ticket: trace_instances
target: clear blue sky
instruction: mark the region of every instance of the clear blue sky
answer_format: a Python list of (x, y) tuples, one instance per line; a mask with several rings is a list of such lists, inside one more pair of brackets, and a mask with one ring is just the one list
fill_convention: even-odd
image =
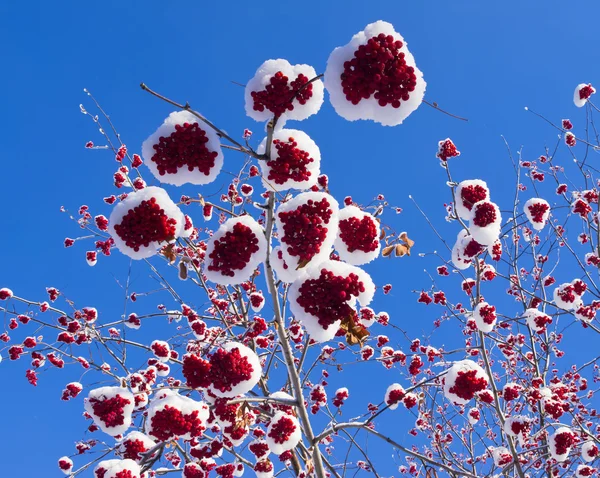
[[(265, 59), (285, 58), (294, 63), (309, 63), (322, 73), (329, 53), (369, 23), (380, 19), (390, 21), (405, 38), (428, 82), (426, 99), (469, 119), (469, 123), (453, 120), (424, 105), (401, 126), (389, 129), (367, 122), (349, 123), (336, 115), (327, 100), (319, 115), (293, 127), (303, 128), (321, 147), (323, 172), (330, 174), (334, 194), (340, 199), (349, 194), (363, 204), (380, 192), (406, 212), (390, 219), (398, 230), (408, 229), (421, 252), (442, 249), (407, 197), (411, 192), (452, 241), (456, 229), (444, 224), (443, 203), (449, 201), (444, 176), (435, 155), (438, 140), (451, 136), (463, 154), (454, 167), (455, 178), (485, 178), (498, 203), (512, 191), (513, 180), (501, 133), (515, 149), (525, 144), (524, 157), (532, 160), (557, 138), (554, 131), (522, 109), (527, 105), (556, 120), (582, 113), (572, 105), (572, 91), (578, 82), (600, 82), (600, 68), (595, 55), (600, 49), (600, 36), (588, 19), (599, 18), (600, 4), (592, 0), (578, 3), (578, 8), (556, 0), (537, 1), (367, 2), (358, 0), (328, 1), (305, 4), (293, 2), (104, 1), (100, 2), (1, 2), (0, 7), (0, 51), (4, 67), (0, 80), (0, 157), (4, 168), (0, 178), (1, 217), (0, 286), (8, 286), (20, 295), (42, 299), (46, 286), (56, 286), (81, 306), (96, 305), (106, 321), (122, 314), (123, 294), (114, 280), (126, 276), (128, 261), (116, 254), (108, 261), (103, 256), (93, 270), (84, 261), (85, 246), (62, 249), (64, 236), (77, 236), (78, 230), (58, 208), (63, 205), (74, 212), (80, 204), (89, 204), (94, 213), (110, 213), (100, 199), (114, 192), (111, 179), (116, 164), (109, 153), (84, 150), (86, 140), (102, 143), (90, 121), (79, 113), (79, 104), (86, 101), (83, 88), (91, 90), (111, 115), (130, 149), (138, 152), (141, 144), (170, 111), (169, 107), (139, 90), (140, 81), (182, 102), (188, 102), (236, 137), (248, 126), (260, 136), (260, 126), (243, 114), (243, 90), (230, 81), (246, 82)], [(58, 399), (65, 383), (80, 378), (80, 370), (42, 372), (38, 388), (32, 388), (24, 378), (26, 362), (0, 364), (3, 391), (0, 395), (2, 476), (59, 476), (55, 459), (74, 451), (73, 444), (85, 431), (81, 399), (64, 404)], [(429, 331), (436, 311), (417, 306), (410, 290), (429, 286), (424, 267), (434, 270), (435, 263), (414, 257), (389, 263), (384, 261), (368, 268), (378, 283), (393, 282), (394, 294), (377, 300), (375, 309), (390, 311), (392, 320), (414, 332)], [(369, 375), (374, 382), (364, 391), (350, 389), (356, 403), (379, 402), (387, 385), (400, 377), (379, 367)], [(153, 286), (144, 267), (135, 266), (133, 288), (142, 291)], [(143, 299), (132, 311), (152, 310), (159, 301), (173, 306), (166, 295)], [(395, 416), (399, 440), (413, 418), (399, 410)], [(242, 158), (228, 153), (225, 169), (235, 170)], [(388, 475), (396, 468), (391, 461), (380, 470)], [(159, 329), (140, 336), (152, 340)], [(220, 182), (201, 191), (216, 192)], [(386, 448), (382, 456), (385, 462), (390, 455)]]

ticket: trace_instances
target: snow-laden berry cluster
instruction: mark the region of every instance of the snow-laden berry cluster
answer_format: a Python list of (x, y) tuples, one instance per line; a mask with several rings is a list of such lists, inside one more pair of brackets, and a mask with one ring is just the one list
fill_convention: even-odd
[(583, 306), (582, 297), (587, 289), (587, 285), (580, 279), (575, 279), (571, 282), (562, 284), (553, 291), (553, 298), (557, 307), (567, 310), (575, 310)]
[(126, 430), (131, 426), (132, 420), (132, 414), (135, 402), (133, 394), (125, 388), (117, 387), (102, 387), (90, 391), (84, 402), (84, 406), (86, 411), (92, 418), (97, 426), (104, 432), (112, 436), (123, 435)]
[(206, 389), (218, 397), (235, 397), (249, 392), (258, 382), (261, 376), (262, 370), (259, 359), (255, 352), (243, 344), (235, 342), (229, 342), (218, 347), (209, 354), (208, 361), (192, 353), (186, 354), (183, 359), (183, 374), (189, 386), (193, 388)]
[(338, 219), (339, 209), (337, 201), (330, 194), (319, 192), (306, 192), (298, 195), (279, 206), (275, 214), (275, 220), (284, 261), (288, 267), (295, 269), (305, 267), (311, 264), (317, 264), (329, 258), (338, 230)]
[[(271, 145), (269, 159), (260, 163), (263, 184), (267, 190), (284, 191), (289, 189), (306, 190), (316, 185), (320, 171), (321, 154), (319, 148), (311, 138), (304, 132), (292, 129), (279, 129), (274, 132)], [(257, 153), (264, 154), (266, 149), (267, 137), (257, 147)]]
[(248, 81), (245, 90), (245, 107), (247, 115), (259, 122), (267, 121), (275, 116), (284, 119), (303, 120), (318, 112), (323, 102), (324, 96), (323, 82), (319, 79), (315, 80), (317, 74), (313, 67), (304, 64), (292, 65), (286, 60), (282, 59), (265, 61), (257, 70), (254, 77)]
[(550, 214), (550, 206), (548, 202), (539, 198), (531, 198), (524, 204), (524, 211), (533, 228), (537, 231), (541, 231), (546, 224)]
[(160, 182), (179, 186), (187, 183), (202, 185), (213, 182), (219, 174), (223, 165), (223, 155), (217, 133), (188, 111), (172, 112), (160, 127), (147, 139), (142, 143), (142, 153), (147, 167)]
[(110, 459), (108, 460), (104, 460), (99, 462), (94, 469), (94, 478), (142, 478), (140, 466), (135, 461), (128, 459), (121, 460), (117, 459)]
[(325, 86), (329, 93), (331, 103), (338, 114), (344, 118), (352, 121), (360, 119), (372, 120), (387, 126), (400, 125), (421, 103), (424, 96), (426, 85), (421, 72), (417, 67), (413, 56), (409, 51), (403, 37), (395, 31), (392, 25), (381, 20), (368, 25), (364, 30), (354, 35), (350, 42), (344, 46), (336, 48), (331, 54), (328, 60), (324, 78)]
[(573, 100), (576, 107), (583, 107), (588, 101), (591, 96), (596, 93), (596, 89), (590, 84), (583, 83), (578, 85), (575, 89)]
[(109, 218), (109, 231), (116, 247), (124, 254), (134, 259), (143, 259), (152, 256), (163, 246), (173, 241), (179, 237), (187, 237), (191, 232), (191, 228), (186, 226), (186, 221), (183, 213), (163, 189), (156, 187), (147, 187), (129, 194), (126, 199), (116, 205)]
[(486, 333), (491, 332), (494, 328), (497, 319), (496, 308), (486, 302), (481, 302), (473, 309), (473, 317), (475, 321), (477, 327), (481, 332)]
[(355, 313), (354, 304), (357, 300), (363, 307), (369, 305), (375, 292), (375, 287), (369, 275), (357, 267), (337, 261), (326, 260), (318, 266), (310, 269), (303, 278), (299, 279), (292, 284), (288, 293), (290, 307), (296, 319), (300, 321), (314, 340), (318, 342), (324, 342), (332, 339), (338, 331), (342, 320), (350, 318)]
[(145, 423), (145, 434), (160, 442), (176, 439), (188, 440), (200, 436), (207, 427), (207, 421), (209, 417), (209, 407), (203, 402), (199, 402), (187, 397), (183, 396), (172, 390), (165, 390), (157, 393), (150, 403), (147, 409), (147, 417)]
[(479, 254), (484, 251), (485, 248), (472, 237), (469, 232), (463, 229), (464, 230), (459, 231), (455, 244), (452, 250), (452, 262), (455, 267), (460, 270), (464, 270), (471, 266), (474, 258)]
[(270, 451), (275, 454), (279, 455), (296, 447), (301, 439), (302, 435), (299, 422), (294, 415), (279, 411), (270, 420), (265, 439)]
[(444, 393), (447, 399), (454, 403), (461, 405), (465, 405), (480, 393), (486, 390), (489, 384), (489, 379), (485, 371), (476, 363), (470, 360), (463, 360), (453, 364), (444, 376)]
[(456, 212), (463, 220), (469, 220), (471, 216), (471, 212), (474, 205), (480, 201), (489, 200), (490, 196), (489, 189), (485, 181), (476, 179), (474, 180), (465, 180), (459, 183), (456, 189), (456, 202), (455, 206)]
[(239, 284), (249, 279), (257, 267), (266, 258), (267, 245), (263, 228), (250, 216), (232, 217), (221, 225), (209, 240), (206, 252), (206, 260), (204, 272), (209, 280), (222, 285)]
[(339, 232), (334, 244), (336, 250), (343, 261), (353, 265), (362, 265), (370, 262), (379, 256), (380, 248), (380, 227), (379, 223), (374, 216), (364, 211), (353, 205), (350, 205), (340, 210), (338, 217), (339, 219)]

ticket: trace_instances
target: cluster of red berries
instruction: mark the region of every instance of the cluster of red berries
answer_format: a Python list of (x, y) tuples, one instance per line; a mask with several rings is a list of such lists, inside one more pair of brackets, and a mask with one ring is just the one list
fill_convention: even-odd
[(193, 437), (200, 436), (204, 430), (202, 422), (198, 416), (199, 411), (195, 410), (188, 414), (184, 414), (176, 408), (169, 405), (165, 405), (164, 409), (157, 411), (151, 419), (151, 424), (152, 428), (151, 435), (162, 441), (167, 441), (175, 437), (189, 434)]
[(390, 104), (395, 108), (399, 108), (402, 101), (408, 101), (410, 94), (415, 88), (417, 80), (413, 67), (406, 65), (405, 54), (400, 51), (404, 43), (394, 39), (392, 35), (386, 35), (382, 33), (370, 39), (365, 45), (361, 45), (354, 53), (354, 57), (344, 63), (344, 72), (340, 75), (343, 91), (347, 100), (356, 105), (363, 99), (367, 99), (373, 96), (382, 107)]
[(287, 142), (276, 139), (272, 141), (277, 150), (276, 159), (267, 161), (267, 166), (270, 168), (268, 176), (268, 180), (273, 181), (277, 184), (284, 184), (287, 180), (299, 181), (297, 182), (306, 181), (311, 177), (311, 172), (307, 170), (307, 165), (314, 161), (309, 155), (309, 153), (298, 148), (298, 144), (293, 137), (289, 137)]
[(340, 237), (346, 246), (349, 252), (353, 252), (359, 250), (366, 253), (371, 252), (376, 250), (378, 246), (377, 228), (371, 217), (365, 216), (361, 219), (353, 217), (339, 221)]
[(309, 261), (316, 254), (320, 252), (321, 246), (327, 235), (328, 229), (326, 226), (329, 222), (332, 215), (332, 211), (329, 203), (325, 197), (319, 201), (309, 200), (304, 204), (292, 211), (282, 212), (278, 213), (278, 217), (283, 225), (283, 235), (280, 240), (287, 245), (287, 251), (291, 256), (298, 257), (302, 261)]
[(148, 200), (144, 200), (137, 206), (129, 210), (127, 214), (123, 217), (120, 223), (114, 225), (115, 231), (121, 239), (125, 242), (127, 246), (138, 252), (141, 246), (148, 247), (151, 242), (158, 242), (169, 241), (175, 237), (177, 221), (167, 216), (154, 197)]
[(294, 81), (289, 82), (289, 78), (279, 71), (273, 75), (264, 90), (258, 92), (252, 91), (251, 95), (253, 99), (253, 110), (262, 112), (266, 109), (273, 113), (276, 118), (288, 111), (294, 110), (293, 100), (297, 99), (302, 106), (312, 97), (313, 93), (312, 83), (307, 85), (309, 79), (304, 75), (300, 73)]
[(528, 209), (530, 213), (533, 222), (542, 223), (544, 219), (544, 214), (548, 211), (549, 205), (545, 203), (536, 203), (529, 206)]
[(480, 308), (479, 309), (479, 314), (482, 318), (484, 323), (488, 324), (489, 325), (493, 324), (496, 319), (496, 310), (495, 306), (489, 305), (487, 305)]
[(282, 444), (288, 441), (290, 437), (295, 431), (297, 426), (292, 419), (285, 416), (281, 416), (270, 428), (268, 435), (275, 443)]
[(480, 185), (469, 185), (462, 188), (461, 191), (461, 196), (462, 202), (464, 207), (471, 211), (474, 204), (479, 201), (487, 199), (487, 190)]
[(479, 205), (475, 213), (475, 217), (473, 219), (473, 223), (478, 226), (482, 228), (494, 223), (496, 221), (497, 217), (496, 209), (493, 204), (489, 202), (484, 203)]
[(485, 377), (478, 376), (478, 370), (471, 370), (467, 371), (459, 371), (456, 378), (453, 386), (449, 390), (449, 392), (454, 394), (463, 399), (469, 401), (475, 396), (475, 394), (486, 389), (488, 383)]
[(177, 173), (180, 168), (186, 167), (188, 171), (192, 171), (196, 168), (205, 175), (209, 175), (210, 171), (214, 166), (218, 153), (208, 149), (206, 144), (209, 140), (205, 131), (201, 129), (197, 123), (190, 124), (185, 123), (181, 125), (175, 125), (175, 131), (167, 137), (160, 136), (158, 144), (153, 145), (155, 152), (151, 159), (157, 166), (160, 175)]
[(345, 277), (336, 275), (332, 272), (322, 268), (319, 278), (306, 280), (299, 288), (299, 295), (297, 299), (298, 304), (303, 307), (306, 312), (316, 317), (320, 325), (326, 329), (334, 323), (344, 318), (349, 317), (353, 310), (348, 303), (351, 298), (356, 296), (365, 291), (364, 285), (357, 275), (352, 273)]
[(108, 427), (116, 427), (124, 424), (124, 407), (131, 403), (129, 399), (125, 398), (118, 394), (113, 397), (103, 400), (99, 400), (95, 398), (90, 398), (89, 401), (92, 407), (95, 416), (104, 423)]
[(248, 263), (252, 255), (259, 250), (258, 239), (251, 228), (241, 223), (236, 223), (231, 231), (226, 232), (224, 236), (214, 242), (214, 250), (209, 254), (210, 262), (208, 266), (208, 270), (218, 272), (225, 276), (234, 277), (235, 271), (243, 269)]

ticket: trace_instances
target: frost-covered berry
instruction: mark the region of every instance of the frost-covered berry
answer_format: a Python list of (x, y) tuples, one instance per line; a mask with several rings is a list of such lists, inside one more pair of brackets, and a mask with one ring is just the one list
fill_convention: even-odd
[(163, 123), (142, 145), (142, 152), (146, 165), (157, 179), (162, 182), (179, 186), (188, 183), (199, 185), (208, 184), (215, 180), (221, 170), (223, 163), (223, 155), (217, 133), (188, 111), (178, 111), (170, 114)]
[(289, 289), (288, 296), (291, 310), (294, 314), (295, 318), (300, 321), (314, 340), (318, 342), (324, 342), (332, 339), (338, 331), (341, 321), (357, 313), (352, 306), (356, 298), (362, 306), (367, 306), (373, 298), (375, 287), (369, 275), (357, 267), (337, 261), (326, 261), (307, 272), (306, 276), (294, 282)]
[(520, 442), (524, 442), (528, 435), (531, 429), (531, 420), (529, 417), (520, 415), (514, 415), (507, 418), (504, 425), (504, 432), (509, 436), (513, 437), (518, 438)]
[(109, 230), (117, 248), (124, 254), (134, 259), (144, 259), (156, 254), (159, 248), (179, 237), (188, 235), (185, 230), (185, 219), (182, 212), (163, 189), (156, 187), (149, 187), (129, 194), (125, 200), (116, 205), (110, 216), (109, 223)]
[(465, 405), (479, 393), (487, 389), (489, 382), (488, 376), (480, 366), (471, 360), (463, 360), (453, 364), (444, 377), (444, 395), (452, 402), (461, 405)]
[(139, 463), (144, 458), (143, 454), (152, 449), (156, 444), (151, 438), (140, 432), (136, 431), (132, 431), (125, 436), (119, 443), (117, 450), (118, 455), (124, 458), (133, 460)]
[(470, 233), (476, 241), (482, 245), (487, 246), (493, 244), (499, 237), (501, 229), (501, 215), (498, 206), (492, 202), (485, 199), (474, 204), (470, 212), (470, 225), (469, 229)]
[(559, 427), (548, 439), (548, 447), (552, 458), (559, 462), (565, 462), (572, 448), (575, 443), (575, 435), (568, 427)]
[(562, 284), (554, 290), (553, 295), (554, 301), (558, 307), (567, 310), (574, 310), (579, 308), (582, 304), (581, 298), (587, 287), (582, 281), (576, 279), (569, 283), (564, 283)]
[(61, 471), (66, 475), (70, 475), (73, 468), (73, 462), (69, 457), (65, 456), (62, 457), (58, 459), (58, 466)]
[(466, 180), (459, 183), (455, 191), (456, 199), (455, 209), (458, 215), (465, 220), (469, 220), (473, 206), (477, 202), (485, 200), (489, 200), (490, 197), (488, 185), (483, 180), (474, 179), (476, 180)]
[(104, 432), (112, 436), (121, 435), (131, 426), (132, 414), (134, 407), (134, 397), (128, 390), (120, 387), (102, 387), (90, 391), (84, 402), (85, 411), (93, 418), (95, 424)]
[(166, 441), (179, 438), (187, 440), (200, 436), (206, 428), (209, 415), (209, 407), (203, 402), (198, 402), (170, 390), (164, 390), (157, 393), (147, 409), (147, 418), (145, 422), (145, 434), (159, 441)]
[(496, 467), (503, 468), (512, 463), (513, 457), (510, 451), (505, 447), (494, 447), (492, 450), (492, 456), (494, 463)]
[(406, 43), (400, 34), (396, 32), (391, 24), (381, 21), (367, 25), (364, 31), (357, 33), (346, 46), (336, 48), (330, 55), (324, 77), (325, 85), (330, 95), (331, 103), (338, 114), (348, 120), (366, 119), (375, 121), (387, 126), (399, 125), (422, 103), (426, 85), (421, 72), (416, 66), (413, 55), (409, 51)]
[(484, 333), (488, 333), (492, 331), (496, 323), (497, 317), (496, 312), (496, 308), (486, 302), (481, 302), (473, 309), (473, 317), (475, 321), (477, 327), (480, 331)]
[(390, 410), (395, 410), (405, 397), (406, 393), (401, 385), (397, 383), (393, 383), (387, 388), (384, 399), (384, 403), (387, 405)]
[[(269, 160), (260, 161), (263, 185), (267, 190), (280, 191), (291, 189), (305, 190), (309, 189), (317, 184), (320, 170), (321, 153), (315, 142), (304, 132), (292, 129), (281, 129), (274, 132), (270, 150)], [(265, 137), (257, 149), (257, 153), (264, 155), (267, 141)]]
[(573, 98), (575, 106), (579, 107), (583, 107), (587, 102), (591, 96), (591, 95), (595, 94), (596, 90), (591, 84), (582, 84), (577, 85), (574, 94), (574, 98)]
[(93, 474), (94, 478), (142, 478), (141, 470), (139, 465), (135, 461), (128, 459), (121, 460), (117, 459), (111, 459), (109, 460), (104, 460), (99, 462), (94, 469)]
[(303, 120), (318, 112), (323, 102), (324, 96), (324, 89), (322, 80), (310, 81), (317, 77), (315, 70), (311, 66), (302, 64), (292, 65), (286, 60), (278, 59), (265, 61), (257, 70), (254, 77), (247, 84), (245, 90), (245, 104), (246, 114), (255, 120), (261, 122), (266, 121), (274, 116), (294, 120)]
[(477, 242), (467, 231), (461, 230), (458, 234), (455, 244), (452, 250), (452, 262), (455, 267), (460, 270), (466, 269), (471, 266), (475, 257), (485, 250), (485, 247)]
[(167, 342), (159, 340), (154, 340), (150, 346), (155, 356), (162, 362), (168, 362), (170, 358), (171, 350), (170, 346)]
[(5, 300), (9, 299), (13, 297), (13, 293), (11, 289), (5, 288), (1, 288), (0, 291), (0, 300)]
[(284, 260), (288, 266), (295, 269), (305, 267), (310, 263), (317, 264), (322, 261), (328, 259), (338, 230), (338, 203), (330, 194), (318, 192), (306, 192), (298, 195), (278, 208), (275, 215), (276, 224)]
[(239, 284), (249, 279), (261, 262), (265, 260), (267, 247), (263, 228), (250, 216), (232, 217), (221, 225), (217, 232), (210, 238), (206, 252), (205, 273), (208, 279), (222, 285)]
[(600, 449), (595, 442), (590, 440), (585, 442), (581, 447), (581, 456), (585, 462), (589, 462), (593, 461), (598, 457), (600, 453)]
[(451, 158), (460, 156), (460, 151), (458, 151), (454, 143), (450, 138), (447, 138), (438, 142), (438, 150), (435, 157), (439, 158), (442, 162), (444, 162)]
[(370, 214), (359, 209), (358, 207), (351, 205), (340, 210), (339, 215), (339, 232), (334, 244), (335, 248), (343, 261), (353, 265), (362, 265), (370, 262), (379, 256), (380, 248), (380, 226), (378, 221)]
[(547, 222), (550, 212), (550, 206), (547, 201), (539, 198), (531, 198), (524, 204), (524, 211), (533, 228), (538, 231), (542, 230)]
[(255, 464), (254, 469), (257, 478), (273, 478), (274, 474), (274, 468), (272, 462), (268, 459), (262, 459)]
[(552, 324), (552, 318), (544, 313), (534, 308), (530, 308), (525, 311), (523, 316), (526, 320), (529, 327), (534, 331), (539, 334), (545, 332), (547, 325)]
[(278, 455), (283, 453), (296, 447), (300, 440), (302, 435), (299, 423), (295, 416), (287, 414), (283, 412), (277, 412), (270, 421), (265, 438), (271, 452)]

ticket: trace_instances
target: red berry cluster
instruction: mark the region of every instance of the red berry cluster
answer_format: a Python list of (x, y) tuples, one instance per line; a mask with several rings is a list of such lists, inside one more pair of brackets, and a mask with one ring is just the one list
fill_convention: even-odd
[(529, 210), (533, 222), (539, 223), (543, 222), (544, 214), (548, 211), (549, 207), (546, 203), (536, 203), (529, 206)]
[(494, 223), (497, 218), (496, 210), (493, 204), (488, 202), (485, 202), (477, 207), (473, 221), (474, 224), (482, 228)]
[(311, 172), (307, 170), (307, 165), (314, 161), (309, 155), (309, 153), (298, 148), (298, 144), (293, 137), (289, 137), (287, 142), (276, 139), (272, 141), (277, 150), (277, 158), (272, 160), (267, 161), (267, 165), (270, 169), (267, 179), (273, 181), (277, 184), (284, 184), (287, 180), (299, 181), (305, 181), (310, 178)]
[(226, 232), (224, 236), (214, 242), (214, 249), (209, 256), (211, 260), (207, 270), (220, 272), (222, 275), (232, 277), (236, 274), (234, 271), (243, 269), (249, 261), (252, 255), (259, 250), (258, 239), (251, 228), (241, 223), (236, 223), (231, 231)]
[(124, 424), (124, 407), (131, 403), (129, 399), (125, 398), (118, 394), (114, 397), (103, 400), (99, 400), (95, 398), (90, 398), (89, 401), (92, 407), (95, 416), (100, 420), (105, 423), (107, 427), (116, 427)]
[(206, 144), (209, 140), (205, 131), (200, 128), (197, 122), (192, 124), (186, 123), (179, 125), (175, 125), (175, 131), (167, 137), (161, 136), (158, 143), (153, 146), (155, 152), (151, 159), (157, 166), (160, 175), (177, 173), (180, 168), (187, 167), (187, 171), (192, 171), (196, 168), (205, 175), (209, 175), (210, 171), (214, 166), (218, 153), (208, 149)]
[(316, 317), (320, 325), (326, 329), (332, 324), (344, 318), (349, 317), (353, 310), (347, 302), (352, 296), (356, 296), (365, 291), (364, 285), (357, 275), (352, 273), (345, 277), (336, 275), (332, 272), (322, 268), (319, 278), (306, 280), (299, 289), (299, 295), (296, 302), (303, 307), (306, 312)]
[(484, 390), (488, 384), (487, 380), (483, 377), (479, 376), (477, 370), (471, 370), (467, 371), (459, 371), (454, 384), (448, 391), (465, 400), (471, 400), (477, 392)]
[(289, 78), (279, 71), (270, 79), (264, 90), (258, 92), (254, 91), (251, 94), (253, 101), (253, 110), (262, 112), (266, 109), (278, 117), (287, 111), (291, 111), (294, 109), (293, 100), (297, 99), (302, 106), (312, 97), (313, 93), (312, 84), (305, 85), (310, 81), (305, 75), (299, 74), (295, 80), (289, 82)]
[(496, 310), (495, 306), (487, 305), (488, 306), (484, 306), (479, 309), (479, 314), (482, 318), (484, 323), (488, 324), (489, 325), (493, 323), (496, 319)]
[(137, 206), (129, 210), (127, 214), (123, 217), (120, 224), (114, 225), (115, 233), (125, 242), (127, 246), (133, 249), (137, 252), (142, 247), (148, 247), (151, 242), (159, 242), (168, 241), (174, 238), (176, 231), (176, 220), (167, 216), (154, 197), (148, 200), (144, 200)]
[(478, 243), (478, 242), (473, 239), (471, 239), (471, 240), (464, 249), (464, 256), (470, 258), (474, 257), (480, 253), (484, 250), (484, 247)]
[(408, 101), (410, 94), (415, 88), (417, 80), (414, 69), (406, 64), (405, 53), (400, 51), (403, 45), (401, 41), (394, 39), (392, 35), (386, 35), (382, 33), (377, 36), (370, 38), (366, 44), (360, 46), (354, 53), (354, 57), (344, 63), (344, 72), (340, 75), (342, 88), (347, 100), (356, 105), (363, 99), (368, 99), (373, 95), (381, 107), (391, 104), (395, 108), (399, 108), (402, 101)]
[(254, 370), (247, 358), (241, 354), (238, 348), (234, 348), (229, 351), (223, 349), (219, 349), (209, 357), (208, 361), (194, 354), (185, 354), (183, 361), (183, 374), (187, 381), (187, 385), (193, 388), (206, 388), (212, 384), (215, 389), (225, 392), (231, 391), (233, 387), (242, 382), (250, 379)]
[(568, 452), (575, 442), (575, 438), (574, 434), (568, 431), (565, 431), (554, 436), (554, 441), (556, 453), (559, 455), (567, 454)]
[(285, 416), (281, 416), (275, 423), (271, 428), (268, 434), (269, 437), (273, 439), (275, 443), (282, 444), (289, 440), (290, 436), (295, 432), (297, 426), (292, 419)]
[(579, 97), (581, 100), (585, 100), (589, 98), (591, 95), (595, 93), (595, 89), (593, 88), (591, 84), (589, 84), (579, 89)]
[(479, 201), (487, 199), (487, 190), (480, 185), (469, 185), (461, 189), (461, 197), (463, 205), (466, 208), (470, 211), (475, 203)]
[(455, 145), (449, 138), (444, 141), (440, 142), (438, 152), (436, 156), (442, 161), (446, 161), (450, 158), (459, 156), (460, 154)]
[(193, 437), (200, 436), (204, 430), (201, 420), (198, 417), (198, 411), (196, 410), (189, 414), (184, 414), (179, 410), (169, 405), (165, 405), (164, 409), (156, 412), (151, 420), (152, 430), (151, 434), (161, 441), (167, 441), (174, 437), (185, 435), (189, 433)]
[(343, 220), (339, 222), (340, 237), (346, 246), (349, 252), (353, 252), (359, 250), (368, 253), (376, 250), (378, 246), (377, 228), (374, 222), (370, 217), (365, 216), (361, 219), (356, 217), (352, 217)]
[(386, 402), (387, 405), (393, 405), (403, 400), (406, 394), (403, 389), (397, 388), (399, 389), (395, 389), (390, 392)]
[(140, 454), (147, 452), (149, 449), (145, 445), (143, 441), (138, 439), (137, 440), (129, 439), (122, 442), (122, 454), (123, 458), (127, 459), (131, 459), (137, 461), (141, 458)]
[(281, 242), (287, 244), (287, 251), (291, 256), (299, 257), (301, 261), (309, 261), (316, 254), (320, 252), (321, 245), (326, 238), (328, 229), (325, 225), (329, 223), (332, 213), (329, 203), (325, 197), (319, 201), (308, 200), (307, 203), (302, 205), (293, 211), (281, 212), (277, 215), (283, 226), (283, 235)]

